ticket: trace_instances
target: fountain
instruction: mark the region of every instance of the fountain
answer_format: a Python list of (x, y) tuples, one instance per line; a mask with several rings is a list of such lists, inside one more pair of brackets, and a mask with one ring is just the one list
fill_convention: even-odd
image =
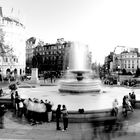
[(70, 46), (69, 61), (69, 69), (67, 73), (68, 74), (70, 75), (69, 78), (67, 78), (63, 80), (60, 82), (60, 86), (59, 90), (60, 92), (71, 93), (87, 93), (91, 92), (98, 93), (100, 92), (100, 88), (99, 81), (94, 79), (95, 80), (91, 79), (91, 77), (90, 76), (92, 72), (91, 72), (89, 64), (89, 59), (88, 54), (89, 56), (88, 46), (83, 44), (81, 44), (77, 42), (71, 42)]
[[(110, 112), (112, 108), (112, 102), (116, 97), (118, 100), (120, 105), (122, 104), (122, 100), (123, 96), (127, 94), (130, 89), (126, 89), (123, 87), (118, 88), (118, 87), (114, 88), (110, 87), (106, 87), (103, 85), (100, 86), (99, 80), (93, 79), (91, 77), (92, 71), (90, 70), (88, 56), (89, 52), (88, 51), (88, 46), (78, 43), (73, 42), (70, 44), (69, 67), (69, 68), (66, 75), (67, 77), (66, 78), (61, 80), (59, 86), (57, 84), (55, 87), (49, 86), (36, 86), (36, 88), (23, 88), (25, 89), (19, 88), (20, 97), (21, 95), (26, 96), (32, 98), (34, 97), (40, 99), (46, 99), (50, 101), (54, 104), (53, 109), (53, 116), (55, 119), (55, 111), (57, 107), (58, 104), (62, 104), (66, 105), (67, 108), (69, 113), (69, 122), (90, 122), (91, 120), (105, 116), (110, 116)], [(102, 92), (101, 89), (104, 91), (106, 92)], [(84, 94), (79, 94), (82, 93)], [(98, 94), (101, 93), (103, 94)]]

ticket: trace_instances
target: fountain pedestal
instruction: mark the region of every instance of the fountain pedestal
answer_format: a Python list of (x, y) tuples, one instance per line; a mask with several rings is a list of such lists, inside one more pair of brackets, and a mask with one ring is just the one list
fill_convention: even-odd
[(69, 93), (90, 93), (94, 92), (95, 93), (99, 93), (100, 91), (99, 81), (94, 80), (90, 79), (87, 78), (87, 79), (84, 77), (85, 73), (88, 73), (88, 71), (71, 71), (71, 73), (76, 75), (75, 79), (69, 79), (62, 81), (61, 82), (59, 90), (60, 92)]
[(78, 72), (76, 77), (77, 81), (82, 81), (84, 77), (83, 78), (83, 73), (82, 72)]

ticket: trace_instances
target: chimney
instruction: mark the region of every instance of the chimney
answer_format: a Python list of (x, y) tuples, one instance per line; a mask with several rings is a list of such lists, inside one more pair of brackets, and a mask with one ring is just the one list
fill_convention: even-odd
[(2, 8), (1, 6), (0, 9), (0, 17), (3, 17)]

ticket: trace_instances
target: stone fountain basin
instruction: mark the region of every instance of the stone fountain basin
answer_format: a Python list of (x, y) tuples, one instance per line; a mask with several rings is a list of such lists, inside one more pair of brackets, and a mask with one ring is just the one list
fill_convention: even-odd
[[(45, 100), (46, 99), (50, 100), (54, 105), (53, 106), (53, 116), (55, 121), (55, 111), (57, 107), (58, 104), (62, 104), (61, 105), (65, 104), (68, 110), (69, 116), (69, 121), (72, 122), (88, 122), (94, 119), (99, 118), (106, 117), (110, 116), (110, 111), (112, 108), (112, 103), (115, 98), (117, 98), (119, 103), (120, 108), (121, 108), (123, 96), (126, 95), (128, 95), (128, 93), (134, 91), (136, 95), (136, 99), (139, 100), (140, 100), (140, 89), (134, 89), (122, 87), (110, 87), (102, 86), (102, 92), (99, 94), (88, 93), (84, 94), (74, 94), (62, 93), (58, 92), (59, 86), (47, 86), (49, 87), (43, 86), (36, 86), (36, 88), (20, 88), (18, 89), (19, 93), (22, 97), (31, 98), (36, 98)], [(2, 103), (4, 103), (3, 99), (4, 100), (9, 103), (11, 100), (10, 101), (10, 96), (8, 96), (7, 95), (6, 100), (4, 96), (1, 102)], [(84, 113), (82, 115), (78, 110), (83, 108), (84, 109)]]
[[(79, 113), (79, 111), (68, 111), (69, 117), (68, 115), (69, 119), (69, 122), (74, 123), (80, 123), (87, 122), (85, 123), (90, 122), (91, 122), (95, 120), (99, 120), (103, 118), (107, 118), (111, 117), (111, 108), (107, 109), (95, 110), (88, 111), (84, 111), (84, 113)], [(54, 122), (56, 118), (56, 114), (54, 110), (53, 112), (53, 118)], [(121, 111), (121, 106), (120, 109)], [(120, 110), (119, 112), (121, 112)]]
[(100, 83), (98, 80), (84, 79), (80, 81), (75, 80), (71, 79), (69, 80), (64, 80), (60, 81), (60, 86), (59, 90), (60, 92), (71, 93), (99, 93), (101, 91), (99, 83)]

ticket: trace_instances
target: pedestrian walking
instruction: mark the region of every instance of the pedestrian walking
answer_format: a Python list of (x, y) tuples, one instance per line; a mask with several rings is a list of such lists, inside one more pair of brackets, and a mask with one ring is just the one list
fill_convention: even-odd
[(61, 114), (61, 105), (59, 104), (56, 110), (56, 130), (61, 130), (60, 124)]
[(15, 110), (18, 111), (19, 109), (19, 100), (20, 102), (19, 97), (18, 91), (15, 91)]
[(24, 107), (23, 100), (21, 98), (19, 101), (19, 106), (18, 115), (21, 119), (23, 115)]
[(46, 109), (44, 116), (44, 121), (47, 122), (48, 120), (48, 110), (47, 112), (48, 108), (48, 102), (46, 98), (44, 105), (45, 103)]
[(63, 131), (67, 130), (68, 126), (68, 113), (65, 105), (61, 106), (63, 107), (62, 111), (60, 112), (62, 112), (63, 120), (63, 125), (64, 129), (61, 130)]
[(0, 129), (3, 129), (4, 127), (4, 115), (6, 111), (6, 109), (4, 105), (1, 105), (0, 108)]
[(47, 110), (48, 122), (52, 121), (52, 108), (53, 104), (51, 104), (50, 100), (48, 103)]
[(131, 97), (131, 103), (133, 108), (135, 108), (136, 96), (134, 92), (132, 92)]
[(11, 96), (12, 108), (15, 108), (15, 96), (14, 91), (11, 91)]

